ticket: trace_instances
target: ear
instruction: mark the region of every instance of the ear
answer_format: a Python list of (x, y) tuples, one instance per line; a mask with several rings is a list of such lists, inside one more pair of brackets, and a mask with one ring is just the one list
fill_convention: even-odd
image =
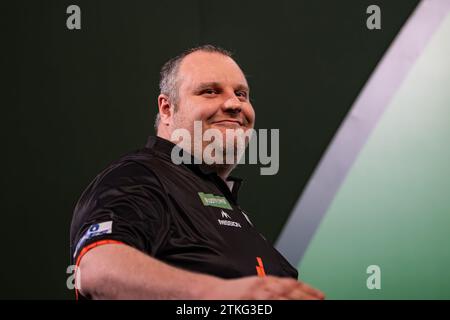
[(173, 106), (170, 101), (168, 96), (164, 94), (160, 94), (158, 97), (158, 106), (160, 117), (160, 123), (166, 126), (170, 125), (172, 121), (173, 113)]

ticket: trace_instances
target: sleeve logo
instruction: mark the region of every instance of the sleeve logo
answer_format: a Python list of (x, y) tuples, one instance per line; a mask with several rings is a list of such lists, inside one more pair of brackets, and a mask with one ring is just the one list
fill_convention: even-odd
[(112, 221), (107, 221), (102, 223), (96, 224), (92, 224), (79, 241), (76, 247), (73, 257), (75, 258), (79, 250), (87, 240), (105, 234), (111, 234), (112, 232)]

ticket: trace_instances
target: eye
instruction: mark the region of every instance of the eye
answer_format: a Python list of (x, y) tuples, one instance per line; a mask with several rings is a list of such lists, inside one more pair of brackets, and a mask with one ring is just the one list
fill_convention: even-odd
[(247, 98), (248, 95), (246, 91), (237, 91), (235, 94), (239, 97)]
[(201, 92), (202, 96), (204, 94), (210, 95), (214, 95), (218, 93), (218, 91), (214, 89), (210, 88), (208, 89), (206, 89)]

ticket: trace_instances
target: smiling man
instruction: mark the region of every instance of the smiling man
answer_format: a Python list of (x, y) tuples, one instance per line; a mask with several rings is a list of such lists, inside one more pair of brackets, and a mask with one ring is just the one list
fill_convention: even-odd
[[(158, 136), (172, 141), (185, 150), (204, 161), (213, 165), (220, 177), (225, 180), (238, 161), (240, 156), (244, 150), (239, 150), (238, 138), (245, 139), (245, 133), (254, 126), (255, 118), (255, 113), (249, 98), (249, 88), (245, 77), (238, 65), (230, 56), (229, 52), (218, 48), (206, 46), (201, 50), (196, 50), (182, 59), (178, 57), (168, 62), (162, 71), (161, 93), (158, 98), (159, 110), (157, 125)], [(219, 161), (215, 161), (216, 156), (204, 151), (212, 144), (209, 150), (223, 150)], [(188, 134), (189, 139), (176, 140), (176, 131), (181, 129)], [(231, 153), (233, 162), (223, 165), (226, 159), (226, 155)], [(212, 136), (220, 136), (224, 139), (212, 139), (212, 143), (203, 137)], [(243, 135), (231, 136), (232, 131), (241, 131)]]
[[(255, 113), (250, 101), (248, 84), (242, 71), (229, 52), (210, 45), (188, 50), (167, 62), (162, 68), (158, 103), (159, 111), (155, 125), (157, 136), (149, 138), (145, 148), (122, 157), (100, 173), (83, 193), (75, 209), (71, 227), (71, 250), (73, 261), (78, 267), (77, 275), (80, 285), (80, 298), (111, 299), (323, 299), (323, 293), (297, 280), (298, 273), (254, 227), (246, 212), (239, 205), (237, 195), (241, 180), (230, 176), (241, 154), (235, 137), (227, 139), (227, 132), (240, 130), (245, 133), (254, 128)], [(180, 139), (179, 130), (194, 136), (199, 124), (203, 134), (213, 131), (220, 134), (221, 139), (213, 139), (215, 152), (232, 153), (234, 162), (227, 163), (204, 159), (200, 164), (195, 154), (204, 154), (209, 145), (203, 138)], [(174, 147), (193, 160), (188, 163), (175, 164), (173, 160)]]

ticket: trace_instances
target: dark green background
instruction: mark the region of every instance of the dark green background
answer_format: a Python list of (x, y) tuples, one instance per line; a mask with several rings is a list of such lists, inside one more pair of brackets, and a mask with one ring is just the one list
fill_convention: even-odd
[[(419, 0), (387, 1), (173, 1), (169, 2), (137, 1), (18, 1), (14, 4), (2, 5), (2, 79), (2, 134), (4, 145), (2, 149), (0, 298), (73, 298), (73, 293), (66, 288), (66, 269), (69, 263), (69, 227), (73, 208), (82, 191), (96, 174), (110, 162), (127, 152), (141, 147), (149, 134), (153, 134), (153, 121), (157, 108), (159, 68), (168, 59), (182, 50), (199, 44), (212, 43), (232, 50), (248, 77), (257, 118), (257, 128), (280, 128), (280, 172), (274, 176), (259, 176), (259, 166), (244, 166), (235, 172), (246, 179), (241, 195), (242, 204), (250, 213), (254, 222), (270, 241), (274, 241), (321, 156), (363, 85)], [(380, 5), (382, 12), (382, 30), (371, 31), (366, 28), (366, 7), (371, 4)], [(66, 7), (71, 4), (80, 5), (82, 13), (82, 30), (66, 29)]]

